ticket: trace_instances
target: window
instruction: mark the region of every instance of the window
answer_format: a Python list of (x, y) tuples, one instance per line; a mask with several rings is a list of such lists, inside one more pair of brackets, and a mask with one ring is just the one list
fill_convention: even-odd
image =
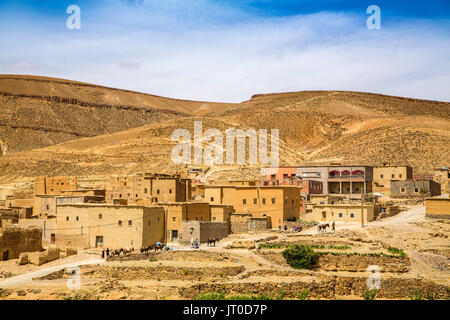
[(402, 178), (402, 174), (399, 174), (399, 178)]
[(175, 222), (176, 221), (176, 217), (172, 217), (172, 221)]
[(67, 215), (66, 220), (67, 221), (69, 221), (69, 217)]
[(213, 216), (212, 221), (216, 221), (216, 217), (214, 217)]
[(256, 205), (257, 203), (257, 198), (254, 198), (253, 200), (253, 204)]
[(266, 200), (264, 197), (262, 200), (262, 204), (265, 205), (266, 204)]
[(46, 210), (49, 210), (49, 205), (46, 205)]
[(350, 218), (354, 218), (354, 213), (351, 213), (350, 216)]
[(102, 219), (102, 214), (99, 214), (99, 219)]
[(246, 205), (246, 199), (243, 199), (243, 205)]
[(419, 191), (419, 189), (417, 188), (415, 188), (415, 192), (418, 193)]
[(403, 193), (405, 192), (405, 188), (402, 187), (401, 190), (402, 194)]
[(118, 223), (119, 226), (123, 225), (122, 224), (122, 220), (119, 220)]
[(383, 179), (384, 175), (382, 174), (381, 173), (380, 178)]
[(283, 179), (287, 179), (288, 178), (288, 174), (283, 174)]
[(276, 201), (276, 198), (273, 198), (271, 199), (272, 205), (275, 205)]
[(151, 222), (149, 219), (148, 224), (149, 227), (151, 223)]
[(77, 221), (79, 221), (79, 217), (77, 215), (76, 220)]
[(147, 194), (148, 193), (148, 189), (146, 188), (144, 188), (144, 193)]
[(395, 174), (392, 174), (391, 177), (394, 178), (395, 178)]
[(158, 188), (157, 190), (157, 194), (160, 194), (160, 190)]
[(214, 197), (211, 197), (210, 200), (212, 203), (214, 201)]
[(200, 220), (203, 221), (203, 217), (200, 217)]
[(169, 189), (169, 194), (172, 194), (172, 189)]
[(274, 175), (273, 173), (271, 176), (271, 179), (275, 179), (276, 177), (275, 173)]
[(343, 216), (343, 214), (341, 213), (339, 213), (339, 218), (342, 218)]
[(132, 220), (129, 220), (128, 223), (129, 226), (133, 225), (132, 224)]

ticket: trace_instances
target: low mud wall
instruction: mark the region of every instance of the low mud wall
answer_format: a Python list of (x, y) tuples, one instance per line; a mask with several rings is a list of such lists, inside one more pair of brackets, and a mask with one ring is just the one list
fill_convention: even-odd
[[(363, 292), (367, 289), (367, 278), (347, 277), (329, 277), (328, 280), (319, 282), (311, 281), (279, 282), (275, 283), (271, 282), (226, 283), (203, 283), (184, 288), (180, 288), (179, 292), (182, 297), (188, 299), (192, 299), (203, 293), (221, 292), (227, 295), (245, 294), (246, 295), (265, 295), (275, 297), (282, 292), (284, 293), (284, 298), (296, 298), (304, 289), (309, 290), (311, 297), (333, 299), (340, 296), (344, 296), (361, 297)], [(421, 292), (423, 295), (432, 293), (436, 299), (449, 299), (450, 288), (426, 280), (412, 279), (390, 278), (392, 279), (381, 280), (381, 288), (378, 292), (376, 297), (382, 299), (409, 299), (408, 295), (415, 292)]]
[(129, 281), (134, 280), (186, 280), (201, 281), (218, 279), (230, 276), (234, 276), (244, 271), (244, 267), (242, 266), (205, 267), (190, 267), (187, 263), (186, 267), (162, 266), (148, 265), (150, 266), (106, 266), (102, 265), (91, 267), (92, 266), (82, 267), (82, 272), (83, 276), (98, 278), (110, 278), (120, 280), (125, 280)]
[[(343, 254), (336, 255), (330, 254), (320, 254), (317, 268), (326, 271), (338, 271), (361, 272), (366, 272), (368, 266), (375, 265), (379, 266), (381, 272), (389, 272), (404, 273), (409, 271), (411, 266), (410, 261), (408, 257), (393, 257), (384, 255), (374, 256), (373, 255)], [(283, 267), (289, 267), (281, 252), (267, 252), (270, 250), (260, 250), (258, 254), (262, 257)]]

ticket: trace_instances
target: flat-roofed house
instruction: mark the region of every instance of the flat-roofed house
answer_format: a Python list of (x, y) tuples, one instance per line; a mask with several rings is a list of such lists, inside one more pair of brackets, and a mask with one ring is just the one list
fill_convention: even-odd
[(117, 206), (109, 204), (84, 204), (63, 204), (59, 206), (56, 221), (56, 245), (63, 247), (71, 245), (76, 248), (105, 248), (116, 249), (129, 247), (137, 250), (144, 246), (152, 245), (159, 241), (164, 241), (164, 208), (159, 206), (146, 207), (140, 206)]

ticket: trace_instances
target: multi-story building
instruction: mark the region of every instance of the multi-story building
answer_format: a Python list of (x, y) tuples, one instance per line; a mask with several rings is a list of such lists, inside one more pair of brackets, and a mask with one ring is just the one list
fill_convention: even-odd
[(281, 227), (286, 220), (295, 219), (299, 219), (300, 209), (302, 205), (302, 200), (299, 188), (294, 186), (239, 186), (225, 185), (219, 186), (213, 185), (205, 187), (205, 200), (212, 204), (224, 204), (233, 206), (236, 213), (250, 213), (254, 217), (258, 218), (263, 217), (270, 217), (272, 228), (276, 228)]
[(304, 180), (315, 180), (323, 182), (323, 193), (343, 195), (347, 196), (349, 198), (360, 198), (361, 192), (362, 190), (365, 194), (372, 192), (373, 168), (369, 166), (331, 166), (301, 166), (296, 168), (296, 176)]
[(123, 199), (127, 200), (129, 204), (136, 203), (136, 204), (143, 203), (148, 204), (162, 202), (185, 202), (191, 200), (192, 196), (191, 184), (191, 180), (186, 178), (182, 178), (178, 175), (152, 174), (140, 174), (128, 176), (117, 176), (111, 177), (107, 187), (106, 196), (107, 202), (112, 202)]
[(391, 181), (396, 180), (407, 180), (413, 178), (413, 171), (412, 167), (406, 166), (381, 166), (373, 168), (373, 173), (372, 192), (385, 192), (390, 193), (391, 189)]
[(444, 194), (449, 194), (450, 192), (450, 169), (446, 167), (444, 167), (435, 171), (434, 174), (433, 180), (440, 184), (441, 186), (441, 193)]
[(68, 177), (64, 176), (62, 177), (39, 177), (35, 179), (33, 189), (34, 187), (34, 195), (60, 195), (63, 191), (68, 190), (72, 190), (77, 189), (77, 177)]

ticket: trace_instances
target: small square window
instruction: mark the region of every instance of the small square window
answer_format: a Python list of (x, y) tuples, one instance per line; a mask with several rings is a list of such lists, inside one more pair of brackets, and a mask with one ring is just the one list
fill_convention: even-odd
[(354, 213), (351, 213), (350, 216), (352, 218), (354, 218)]
[(132, 220), (129, 220), (128, 223), (129, 226), (133, 225), (132, 224)]
[(339, 218), (342, 218), (343, 216), (343, 214), (341, 213), (339, 213)]
[(264, 197), (262, 200), (262, 204), (265, 205), (266, 204), (266, 200)]
[(253, 200), (253, 204), (256, 205), (257, 203), (257, 198), (254, 198)]
[(271, 199), (272, 205), (275, 205), (276, 201), (276, 198), (273, 198)]
[(214, 201), (214, 197), (211, 197), (210, 200), (212, 203)]
[(118, 223), (119, 226), (123, 225), (122, 224), (122, 220), (119, 220)]
[(172, 189), (169, 189), (169, 194), (172, 194)]
[(69, 217), (67, 215), (66, 220), (67, 221), (69, 221)]
[(176, 217), (172, 217), (172, 221), (176, 222), (174, 221), (176, 221)]
[(243, 199), (243, 205), (246, 205), (246, 199)]

